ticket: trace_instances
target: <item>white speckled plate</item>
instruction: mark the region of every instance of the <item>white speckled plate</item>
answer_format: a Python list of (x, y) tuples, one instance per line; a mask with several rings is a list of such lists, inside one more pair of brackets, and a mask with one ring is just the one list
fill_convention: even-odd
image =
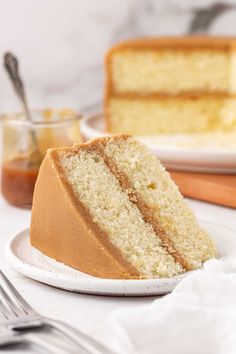
[[(29, 240), (29, 228), (14, 236), (7, 245), (6, 250), (6, 256), (8, 260), (15, 269), (21, 273), (31, 278), (52, 286), (76, 292), (105, 295), (126, 296), (139, 296), (162, 295), (171, 292), (174, 288), (189, 272), (177, 277), (162, 279), (136, 280), (127, 280), (103, 279), (94, 277), (76, 270), (44, 255), (36, 249), (31, 246)], [(229, 258), (236, 257), (236, 231), (209, 222), (201, 221), (202, 226), (208, 230), (209, 234), (213, 237), (216, 242), (218, 253), (218, 258)]]
[[(236, 173), (236, 133), (221, 134), (219, 133), (203, 134), (183, 134), (136, 137), (141, 141), (156, 155), (167, 168), (175, 170), (196, 172), (217, 173), (228, 173), (232, 174)], [(106, 135), (104, 117), (100, 114), (89, 116), (81, 120), (81, 132), (86, 141), (88, 140)]]

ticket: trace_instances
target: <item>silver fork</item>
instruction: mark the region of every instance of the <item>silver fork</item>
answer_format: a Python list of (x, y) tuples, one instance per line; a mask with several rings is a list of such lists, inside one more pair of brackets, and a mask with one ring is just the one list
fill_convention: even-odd
[[(113, 354), (110, 350), (96, 340), (90, 337), (84, 333), (63, 322), (44, 317), (37, 313), (24, 299), (9, 280), (4, 273), (0, 269), (0, 276), (3, 281), (8, 292), (6, 292), (0, 283), (0, 293), (2, 301), (0, 297), (0, 310), (4, 318), (3, 325), (7, 326), (7, 328), (14, 330), (26, 329), (33, 328), (42, 327), (46, 325), (49, 325), (59, 331), (79, 345), (82, 348), (87, 351), (88, 354)], [(4, 305), (4, 301), (8, 306)]]

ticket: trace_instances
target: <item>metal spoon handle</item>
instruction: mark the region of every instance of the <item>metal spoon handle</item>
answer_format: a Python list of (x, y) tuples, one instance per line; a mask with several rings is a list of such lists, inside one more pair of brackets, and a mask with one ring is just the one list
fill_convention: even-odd
[(4, 65), (6, 70), (13, 85), (13, 87), (23, 106), (24, 112), (25, 110), (26, 118), (30, 121), (32, 121), (31, 115), (27, 104), (23, 82), (20, 76), (19, 71), (19, 67), (17, 59), (12, 53), (8, 52), (4, 54)]
[[(22, 106), (26, 119), (31, 122), (33, 121), (28, 106), (25, 93), (24, 85), (19, 73), (19, 65), (17, 59), (12, 53), (8, 52), (4, 54), (4, 66), (7, 72), (12, 83), (14, 89), (22, 105)], [(42, 157), (38, 147), (38, 143), (36, 134), (34, 130), (35, 129), (30, 129), (29, 132), (31, 139), (31, 145), (32, 151), (30, 155), (29, 162), (30, 164), (34, 164), (37, 163), (37, 164), (42, 161)]]

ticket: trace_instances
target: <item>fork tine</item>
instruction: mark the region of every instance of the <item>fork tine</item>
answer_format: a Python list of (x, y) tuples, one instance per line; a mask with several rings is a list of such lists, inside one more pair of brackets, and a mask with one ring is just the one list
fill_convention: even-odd
[(13, 315), (18, 317), (21, 313), (26, 314), (26, 312), (22, 310), (22, 308), (16, 305), (14, 301), (10, 297), (4, 289), (0, 283), (0, 295), (1, 295), (3, 300), (7, 305), (11, 312), (11, 317), (13, 313)]
[(29, 313), (35, 313), (35, 312), (22, 296), (20, 294), (9, 280), (4, 273), (0, 270), (0, 274), (4, 281), (7, 288), (11, 294), (14, 299), (14, 300), (18, 305), (26, 314)]

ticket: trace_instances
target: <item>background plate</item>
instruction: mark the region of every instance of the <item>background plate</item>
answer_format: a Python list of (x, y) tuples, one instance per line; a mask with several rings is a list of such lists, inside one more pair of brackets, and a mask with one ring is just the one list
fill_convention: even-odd
[[(94, 277), (76, 270), (44, 255), (36, 249), (31, 246), (29, 240), (29, 228), (13, 237), (11, 241), (7, 244), (6, 251), (6, 256), (8, 260), (15, 269), (21, 273), (33, 279), (55, 287), (77, 292), (104, 295), (127, 296), (139, 296), (160, 295), (165, 294), (173, 290), (176, 285), (190, 272), (188, 272), (183, 275), (171, 278), (165, 279), (130, 280), (103, 279)], [(200, 224), (205, 228), (216, 242), (218, 253), (218, 258), (229, 258), (236, 257), (236, 232), (232, 230), (219, 225), (204, 221)]]
[[(236, 173), (236, 133), (231, 133), (227, 134), (213, 134), (179, 135), (164, 135), (145, 137), (136, 137), (141, 141), (146, 144), (151, 151), (158, 157), (167, 168), (180, 171), (204, 172), (209, 173), (228, 173), (232, 174)], [(106, 135), (105, 128), (104, 117), (100, 114), (86, 117), (81, 122), (81, 132), (84, 138), (88, 140)]]

